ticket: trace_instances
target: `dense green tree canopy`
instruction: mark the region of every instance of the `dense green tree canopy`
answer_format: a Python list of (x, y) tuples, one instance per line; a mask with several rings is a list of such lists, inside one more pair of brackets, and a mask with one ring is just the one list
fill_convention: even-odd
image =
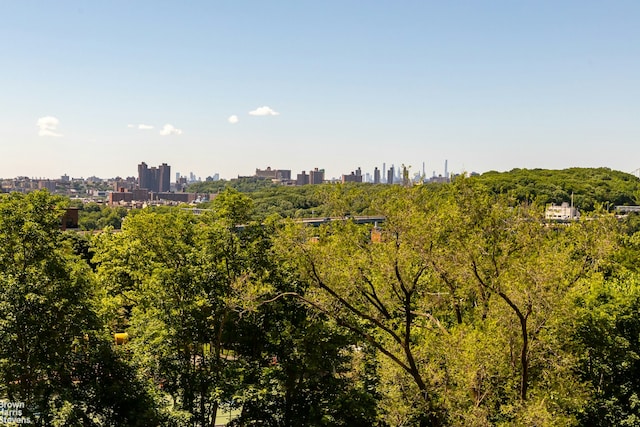
[[(570, 226), (551, 226), (543, 222), (541, 208), (492, 194), (471, 180), (462, 179), (435, 192), (421, 186), (410, 189), (391, 187), (372, 201), (386, 218), (380, 230), (372, 230), (347, 221), (312, 229), (293, 223), (281, 234), (280, 249), (292, 252), (302, 275), (313, 284), (315, 291), (300, 298), (355, 333), (385, 356), (385, 370), (382, 385), (387, 414), (398, 424), (448, 425), (529, 424), (534, 420), (574, 420), (578, 408), (571, 403), (583, 396), (578, 377), (571, 375), (571, 358), (546, 334), (549, 321), (562, 315), (568, 292), (580, 281), (598, 273), (602, 260), (608, 257), (615, 247), (617, 222), (610, 216), (598, 217)], [(558, 393), (556, 401), (545, 399), (543, 390)]]
[(508, 172), (488, 172), (474, 178), (483, 183), (494, 193), (509, 193), (521, 201), (535, 201), (540, 204), (569, 202), (573, 196), (575, 206), (582, 210), (591, 211), (597, 205), (613, 206), (618, 205), (635, 205), (640, 204), (640, 179), (630, 174), (605, 168), (570, 168), (562, 170), (536, 169), (514, 169)]
[[(488, 172), (472, 178), (487, 187), (490, 192), (496, 194), (507, 194), (522, 202), (535, 202), (541, 206), (551, 203), (559, 204), (573, 200), (576, 207), (583, 211), (593, 211), (598, 205), (609, 209), (617, 205), (633, 205), (640, 204), (640, 179), (630, 174), (605, 168), (570, 168), (561, 170), (539, 169), (516, 169), (506, 172)], [(250, 178), (240, 178), (236, 180), (195, 183), (189, 187), (189, 191), (217, 193), (226, 188), (232, 188), (246, 194), (254, 200), (257, 216), (264, 217), (276, 213), (284, 217), (317, 217), (330, 216), (336, 213), (334, 200), (350, 206), (341, 210), (357, 215), (371, 212), (373, 207), (368, 203), (349, 203), (354, 201), (344, 197), (336, 198), (335, 193), (349, 193), (344, 189), (360, 188), (359, 194), (371, 196), (384, 191), (387, 185), (359, 184), (333, 184), (294, 186), (283, 186), (264, 179)], [(436, 188), (441, 184), (425, 184), (429, 187)]]
[(73, 253), (71, 246), (62, 236), (60, 227), (65, 205), (61, 198), (50, 196), (47, 192), (36, 192), (26, 195), (14, 193), (0, 198), (0, 342), (0, 396), (7, 401), (25, 403), (24, 414), (36, 425), (153, 425), (158, 423), (153, 402), (129, 365), (114, 352), (98, 317), (95, 296), (95, 283), (89, 266)]
[[(640, 278), (640, 237), (637, 217), (618, 218), (608, 209), (618, 191), (626, 197), (635, 191), (636, 178), (602, 169), (600, 179), (590, 181), (581, 169), (572, 172), (583, 180), (573, 185), (565, 173), (512, 171), (509, 176), (539, 176), (530, 193), (501, 174), (456, 179), (451, 184), (412, 186), (334, 184), (296, 188), (265, 186), (248, 193), (235, 188), (223, 188), (204, 213), (166, 207), (122, 212), (89, 205), (85, 213), (118, 218), (118, 224), (104, 220), (100, 234), (59, 231), (66, 202), (45, 192), (0, 195), (0, 394), (1, 399), (27, 403), (26, 413), (39, 425), (145, 425), (210, 426), (231, 413), (230, 425), (496, 426), (636, 425), (640, 419), (638, 370)], [(579, 221), (560, 224), (543, 220), (552, 181), (565, 192), (583, 190), (594, 200)], [(359, 224), (352, 217), (363, 214), (383, 216), (384, 222)], [(332, 218), (316, 228), (298, 219), (312, 215)]]

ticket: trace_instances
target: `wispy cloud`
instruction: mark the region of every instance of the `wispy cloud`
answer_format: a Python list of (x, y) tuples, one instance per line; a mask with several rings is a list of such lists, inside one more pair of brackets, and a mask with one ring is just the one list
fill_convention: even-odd
[(175, 128), (173, 125), (169, 124), (165, 124), (159, 133), (161, 136), (178, 135), (182, 134), (182, 130), (180, 129)]
[(132, 129), (136, 128), (140, 130), (150, 130), (154, 129), (154, 126), (151, 125), (141, 124), (136, 125), (132, 124), (128, 124), (127, 127)]
[(275, 111), (269, 107), (267, 106), (263, 106), (249, 112), (250, 115), (259, 116), (276, 116), (280, 114), (280, 113)]
[(228, 118), (228, 122), (232, 124), (234, 124), (238, 123), (239, 119), (237, 115), (232, 115)]
[(55, 117), (51, 116), (46, 116), (38, 119), (36, 124), (39, 129), (38, 135), (41, 136), (55, 137), (59, 137), (64, 136), (56, 131), (59, 124), (59, 120)]

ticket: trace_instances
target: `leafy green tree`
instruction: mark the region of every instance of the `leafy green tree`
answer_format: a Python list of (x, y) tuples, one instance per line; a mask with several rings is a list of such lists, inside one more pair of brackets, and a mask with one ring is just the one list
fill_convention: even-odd
[(83, 230), (100, 230), (109, 227), (116, 229), (120, 229), (122, 221), (128, 214), (128, 210), (123, 207), (114, 207), (102, 206), (96, 203), (88, 203), (80, 206), (79, 215), (79, 227)]
[(594, 280), (587, 282), (574, 292), (575, 304), (574, 329), (571, 329), (566, 341), (574, 343), (577, 347), (574, 351), (580, 356), (579, 373), (593, 386), (593, 395), (580, 417), (581, 424), (587, 426), (632, 426), (640, 424), (640, 407), (639, 403), (640, 389), (640, 325), (640, 280), (635, 274), (626, 274), (606, 280)]
[[(548, 227), (543, 223), (540, 210), (531, 205), (514, 203), (503, 197), (493, 195), (471, 181), (462, 180), (453, 185), (439, 188), (387, 189), (374, 204), (387, 219), (381, 229), (373, 230), (345, 221), (314, 229), (292, 224), (282, 233), (279, 248), (284, 252), (292, 252), (302, 277), (313, 283), (313, 291), (299, 298), (367, 341), (383, 355), (383, 404), (395, 424), (476, 424), (497, 423), (547, 424), (560, 421), (570, 423), (585, 392), (572, 372), (572, 359), (547, 332), (546, 325), (560, 314), (569, 291), (578, 281), (597, 271), (616, 243), (606, 233), (615, 235), (613, 218), (596, 218), (567, 227)], [(554, 389), (559, 397), (551, 401), (545, 400), (542, 390)]]
[(640, 180), (631, 174), (604, 168), (570, 168), (561, 170), (535, 169), (514, 169), (508, 172), (488, 172), (473, 178), (487, 186), (493, 193), (508, 194), (514, 197), (519, 201), (535, 202), (541, 205), (552, 203), (558, 204), (569, 201), (573, 197), (576, 206), (580, 209), (586, 211), (593, 211), (597, 204), (609, 203), (613, 206), (618, 205), (631, 205), (636, 204), (637, 195), (640, 188)]
[[(451, 252), (449, 257), (458, 280), (476, 284), (481, 304), (485, 307), (484, 318), (497, 318), (508, 335), (511, 361), (519, 380), (518, 403), (511, 422), (530, 423), (550, 423), (564, 415), (567, 420), (572, 420), (586, 392), (572, 372), (575, 360), (556, 339), (561, 326), (553, 321), (565, 316), (570, 303), (567, 298), (580, 281), (599, 274), (605, 267), (618, 243), (618, 223), (611, 215), (593, 216), (587, 220), (560, 226), (544, 223), (541, 210), (534, 205), (505, 203), (476, 189), (467, 180), (460, 180), (452, 186), (457, 206), (455, 215), (456, 231), (451, 237)], [(547, 399), (547, 393), (552, 390), (556, 397), (552, 400)]]
[(151, 377), (158, 390), (170, 399), (164, 410), (177, 422), (185, 422), (191, 425), (209, 425), (213, 423), (221, 405), (229, 404), (238, 384), (233, 376), (238, 364), (233, 347), (233, 325), (237, 317), (236, 304), (244, 298), (241, 294), (253, 273), (246, 268), (247, 258), (243, 236), (252, 232), (246, 223), (251, 217), (251, 200), (234, 190), (225, 190), (214, 202), (215, 212), (198, 217), (189, 212), (144, 210), (126, 218), (121, 233), (101, 235), (97, 240), (95, 251), (99, 277), (104, 286), (104, 314), (114, 331), (127, 331), (131, 337), (129, 345), (144, 375)]
[(243, 405), (241, 414), (237, 421), (240, 425), (372, 425), (376, 417), (370, 392), (362, 387), (363, 382), (348, 377), (351, 371), (350, 340), (324, 320), (310, 315), (308, 308), (295, 301), (277, 298), (280, 293), (305, 288), (287, 268), (287, 258), (274, 258), (271, 248), (271, 239), (276, 227), (276, 218), (269, 218), (261, 224), (251, 223), (253, 202), (246, 196), (228, 189), (214, 200), (212, 222), (208, 222), (204, 251), (213, 263), (223, 265), (221, 280), (230, 289), (225, 298), (227, 305), (240, 315), (233, 317), (232, 328), (227, 327), (225, 345), (232, 349), (244, 378), (240, 383), (233, 402)]
[[(10, 401), (21, 401), (27, 405), (25, 413), (36, 425), (64, 424), (69, 425), (154, 425), (158, 423), (151, 400), (127, 364), (113, 352), (95, 312), (93, 275), (87, 264), (73, 254), (71, 248), (61, 236), (60, 223), (65, 206), (62, 199), (43, 192), (34, 192), (27, 195), (13, 193), (0, 198), (0, 323), (0, 395)], [(121, 394), (112, 394), (115, 389), (123, 390)]]
[(151, 378), (159, 394), (166, 397), (168, 404), (161, 409), (175, 424), (210, 425), (221, 408), (239, 408), (241, 424), (292, 425), (354, 425), (349, 421), (360, 420), (360, 425), (369, 425), (376, 412), (362, 409), (371, 403), (368, 390), (360, 389), (349, 377), (351, 358), (344, 353), (350, 348), (350, 340), (322, 320), (308, 315), (307, 308), (293, 301), (271, 300), (276, 290), (287, 290), (297, 286), (280, 261), (272, 258), (270, 237), (276, 224), (271, 219), (261, 224), (251, 222), (253, 214), (251, 198), (229, 188), (219, 195), (212, 205), (213, 210), (201, 216), (179, 211), (159, 212), (146, 209), (127, 217), (119, 234), (104, 233), (97, 238), (94, 250), (100, 281), (104, 288), (103, 315), (113, 331), (127, 331), (131, 339), (127, 345), (143, 376)]
[(225, 288), (211, 277), (215, 271), (199, 260), (197, 239), (200, 230), (195, 216), (185, 212), (156, 213), (149, 210), (127, 218), (120, 234), (103, 234), (97, 242), (95, 262), (99, 264), (98, 273), (105, 288), (105, 315), (114, 332), (128, 332), (131, 338), (128, 344), (142, 373), (152, 379), (157, 388), (170, 398), (170, 404), (164, 408), (174, 420), (185, 419), (192, 425), (211, 425), (215, 419), (220, 399), (218, 389), (224, 388), (224, 363), (219, 333), (227, 313), (220, 297)]
[(266, 287), (257, 300), (239, 305), (244, 307), (235, 329), (236, 341), (233, 348), (242, 360), (245, 381), (235, 400), (242, 404), (242, 412), (236, 423), (240, 425), (262, 425), (279, 426), (302, 425), (322, 425), (369, 426), (378, 424), (378, 413), (376, 409), (376, 374), (370, 352), (356, 347), (354, 337), (336, 326), (334, 322), (324, 316), (318, 316), (299, 300), (282, 297), (293, 292), (304, 294), (306, 287), (288, 267), (288, 258), (272, 257), (269, 239), (264, 238), (274, 233), (272, 227), (267, 225), (253, 230), (262, 236), (259, 247), (253, 246), (247, 260), (261, 260), (251, 268), (255, 272), (261, 271)]
[[(282, 234), (279, 246), (282, 251), (292, 251), (303, 278), (313, 284), (314, 289), (300, 298), (324, 314), (333, 317), (339, 324), (366, 341), (392, 362), (393, 377), (409, 379), (403, 382), (400, 398), (414, 410), (407, 414), (406, 423), (443, 424), (445, 416), (439, 408), (437, 386), (425, 371), (421, 352), (423, 332), (418, 324), (427, 318), (437, 325), (437, 320), (430, 317), (424, 303), (430, 300), (428, 294), (439, 291), (427, 255), (419, 249), (422, 242), (436, 237), (440, 227), (426, 227), (429, 218), (410, 211), (412, 202), (395, 194), (385, 194), (389, 210), (384, 212), (387, 218), (380, 243), (371, 243), (370, 230), (356, 225), (352, 221), (334, 222), (331, 226), (309, 229), (293, 224)], [(422, 230), (422, 235), (418, 236), (417, 229)], [(414, 222), (406, 221), (409, 216)]]

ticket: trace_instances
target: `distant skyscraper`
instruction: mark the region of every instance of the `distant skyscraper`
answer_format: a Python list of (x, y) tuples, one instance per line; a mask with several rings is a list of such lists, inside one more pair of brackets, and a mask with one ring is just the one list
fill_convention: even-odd
[(170, 191), (170, 166), (164, 163), (157, 168), (155, 167), (149, 168), (145, 162), (138, 165), (138, 185), (140, 189), (147, 189), (153, 192), (166, 192)]
[(162, 163), (158, 168), (158, 192), (169, 192), (171, 187), (170, 172), (170, 166), (166, 163)]
[(149, 189), (149, 171), (146, 163), (142, 161), (142, 163), (138, 165), (138, 183), (140, 189), (144, 188)]
[(310, 176), (306, 174), (305, 170), (304, 172), (303, 170), (301, 174), (297, 174), (296, 185), (305, 185), (310, 183)]
[(394, 169), (393, 165), (392, 165), (387, 172), (387, 184), (393, 184), (394, 182)]
[(373, 183), (375, 184), (379, 184), (380, 182), (380, 171), (376, 166), (374, 170), (374, 174)]
[(312, 184), (322, 184), (324, 181), (324, 173), (325, 173), (324, 169), (313, 168), (315, 169), (309, 173), (309, 183)]

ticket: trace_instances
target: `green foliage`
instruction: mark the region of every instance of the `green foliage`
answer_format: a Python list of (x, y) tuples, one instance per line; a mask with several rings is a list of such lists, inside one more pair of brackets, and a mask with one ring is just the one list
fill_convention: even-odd
[(576, 297), (576, 329), (574, 337), (577, 342), (580, 359), (580, 374), (594, 386), (594, 399), (586, 406), (580, 420), (584, 426), (635, 426), (640, 424), (640, 278), (634, 274), (603, 282), (594, 281), (587, 284)]
[[(105, 228), (100, 234), (59, 231), (65, 200), (43, 193), (0, 195), (0, 398), (28, 403), (28, 411), (38, 425), (211, 425), (222, 410), (237, 414), (232, 425), (399, 425), (462, 425), (466, 426), (639, 425), (639, 275), (640, 237), (635, 214), (620, 221), (606, 210), (635, 191), (636, 179), (604, 169), (560, 171), (523, 171), (457, 179), (449, 185), (426, 185), (409, 188), (387, 185), (328, 185), (289, 187), (246, 181), (251, 193), (225, 186), (202, 215), (161, 206), (129, 212), (87, 204), (80, 218), (87, 229)], [(594, 210), (571, 224), (548, 224), (543, 221), (544, 204), (580, 190), (589, 191), (579, 207)], [(384, 215), (385, 221), (377, 224), (356, 224), (351, 217), (364, 214)], [(293, 219), (311, 216), (334, 218), (319, 227), (309, 227)], [(112, 334), (128, 332), (129, 341), (115, 346)]]
[(229, 188), (245, 193), (250, 193), (264, 189), (277, 187), (280, 185), (274, 183), (270, 180), (261, 178), (247, 177), (238, 177), (240, 178), (229, 180), (209, 181), (193, 183), (188, 186), (187, 191), (189, 192), (204, 193), (215, 193), (222, 192), (224, 189)]
[(535, 202), (541, 205), (552, 203), (558, 204), (570, 201), (573, 193), (575, 206), (581, 210), (592, 211), (598, 204), (611, 206), (620, 205), (634, 205), (640, 203), (637, 197), (640, 192), (640, 180), (633, 175), (605, 168), (571, 168), (560, 170), (536, 169), (514, 169), (509, 172), (488, 172), (473, 178), (487, 186), (493, 193), (509, 194), (515, 197), (519, 202)]
[(115, 229), (120, 229), (122, 221), (128, 214), (128, 210), (123, 207), (117, 207), (113, 208), (106, 206), (102, 206), (96, 203), (89, 203), (80, 206), (78, 224), (80, 229), (89, 231), (94, 230), (101, 230), (107, 227), (111, 227)]
[(376, 372), (371, 368), (373, 355), (365, 348), (356, 347), (357, 340), (323, 316), (318, 316), (292, 295), (305, 295), (307, 286), (297, 278), (287, 266), (287, 258), (277, 258), (277, 265), (273, 264), (274, 258), (268, 258), (271, 289), (267, 301), (246, 312), (239, 320), (236, 331), (236, 354), (245, 360), (244, 369), (246, 381), (241, 391), (234, 397), (235, 401), (242, 404), (242, 412), (235, 425), (260, 425), (279, 426), (302, 425), (370, 426), (379, 424), (375, 398)]
[(246, 223), (252, 217), (253, 203), (249, 197), (232, 188), (226, 188), (223, 192), (219, 193), (212, 203), (212, 207), (215, 212), (216, 218), (226, 221), (229, 225), (234, 226)]
[[(0, 326), (0, 394), (4, 400), (26, 403), (25, 415), (37, 425), (63, 424), (68, 425), (157, 425), (154, 406), (128, 365), (113, 353), (95, 312), (93, 275), (87, 264), (72, 253), (70, 245), (66, 245), (59, 230), (64, 205), (61, 199), (44, 192), (36, 192), (26, 195), (15, 193), (0, 198)], [(117, 394), (112, 393), (116, 389), (122, 391)]]
[[(271, 225), (251, 224), (252, 200), (234, 189), (226, 189), (213, 201), (213, 211), (201, 216), (182, 211), (156, 212), (148, 208), (126, 218), (121, 232), (116, 234), (104, 233), (96, 238), (94, 262), (98, 264), (97, 272), (104, 291), (103, 316), (114, 332), (126, 330), (131, 338), (127, 345), (143, 376), (151, 378), (166, 403), (160, 410), (177, 424), (181, 418), (197, 425), (207, 425), (215, 418), (219, 408), (241, 407), (240, 421), (247, 424), (256, 419), (270, 419), (277, 425), (295, 425), (318, 424), (323, 419), (343, 420), (364, 418), (343, 410), (340, 402), (360, 396), (341, 375), (347, 371), (340, 352), (350, 344), (345, 337), (321, 321), (307, 318), (306, 308), (293, 304), (263, 304), (261, 300), (272, 297), (276, 289), (290, 289), (286, 275), (270, 256)], [(327, 344), (318, 346), (319, 339)]]
[[(562, 312), (567, 295), (578, 279), (597, 273), (615, 246), (616, 225), (612, 217), (595, 218), (567, 227), (547, 227), (542, 220), (542, 210), (534, 204), (519, 204), (516, 200), (492, 194), (472, 180), (461, 179), (446, 187), (387, 188), (374, 196), (369, 205), (378, 207), (386, 219), (379, 231), (347, 221), (334, 223), (312, 230), (292, 223), (281, 235), (278, 246), (283, 252), (292, 253), (300, 275), (314, 285), (306, 301), (377, 349), (385, 357), (381, 380), (382, 407), (394, 425), (429, 424), (483, 425), (490, 424), (547, 424), (575, 422), (575, 415), (586, 392), (572, 372), (573, 360), (544, 328)], [(553, 389), (557, 397), (545, 400), (543, 391)], [(379, 236), (373, 241), (369, 233)]]
[[(386, 186), (365, 184), (331, 184), (296, 186), (284, 186), (270, 183), (270, 185), (264, 185), (248, 188), (244, 186), (237, 186), (215, 187), (221, 194), (230, 190), (244, 194), (253, 200), (255, 218), (259, 220), (275, 214), (285, 218), (304, 218), (315, 217), (319, 218), (349, 215), (366, 215), (372, 211), (370, 202), (374, 194), (384, 190)], [(203, 204), (202, 207), (210, 207), (215, 205), (215, 201), (208, 204)], [(200, 185), (194, 188), (201, 189)]]

